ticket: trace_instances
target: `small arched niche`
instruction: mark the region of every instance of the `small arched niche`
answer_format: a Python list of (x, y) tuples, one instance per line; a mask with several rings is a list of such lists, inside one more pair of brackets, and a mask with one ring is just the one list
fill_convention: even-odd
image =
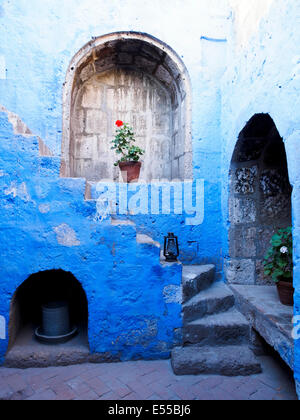
[[(46, 366), (54, 364), (68, 364), (79, 361), (75, 358), (83, 353), (89, 353), (88, 339), (87, 335), (88, 321), (88, 305), (86, 295), (81, 285), (71, 273), (60, 270), (50, 270), (37, 273), (32, 275), (23, 283), (19, 286), (14, 295), (11, 302), (9, 326), (9, 338), (8, 351), (6, 357), (6, 364), (14, 366), (23, 367)], [(35, 330), (42, 325), (42, 305), (59, 301), (68, 302), (71, 325), (78, 327), (78, 335), (65, 344), (49, 345), (42, 344), (37, 341), (35, 337)], [(56, 354), (55, 346), (58, 349)], [(56, 356), (60, 359), (56, 360)]]
[(240, 134), (232, 157), (230, 173), (230, 187), (229, 210), (230, 223), (229, 240), (229, 264), (227, 272), (227, 277), (229, 282), (240, 284), (253, 284), (262, 285), (273, 284), (271, 279), (264, 276), (263, 260), (270, 243), (271, 238), (278, 229), (287, 227), (292, 225), (291, 198), (292, 189), (289, 180), (286, 152), (284, 143), (271, 117), (267, 114), (256, 114), (249, 121)]
[(114, 137), (116, 128), (115, 124), (116, 120), (121, 120), (131, 125), (134, 129), (137, 145), (145, 150), (140, 180), (148, 182), (154, 179), (176, 179), (183, 180), (192, 178), (192, 148), (190, 124), (190, 84), (187, 71), (182, 61), (173, 50), (153, 37), (139, 33), (115, 33), (95, 39), (84, 47), (74, 58), (70, 64), (64, 89), (63, 135), (61, 177), (81, 177), (91, 181), (107, 179), (119, 181), (119, 168), (114, 166), (118, 156), (111, 149), (111, 142)]

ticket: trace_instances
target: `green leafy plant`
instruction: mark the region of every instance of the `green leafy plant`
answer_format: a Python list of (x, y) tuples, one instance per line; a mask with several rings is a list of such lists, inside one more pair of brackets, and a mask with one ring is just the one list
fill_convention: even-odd
[(270, 276), (276, 283), (280, 281), (293, 282), (293, 246), (292, 229), (293, 228), (289, 227), (285, 229), (280, 229), (272, 238), (270, 242), (271, 246), (267, 252), (264, 261), (264, 271), (265, 275)]
[(117, 120), (116, 124), (118, 128), (116, 132), (116, 136), (112, 142), (113, 143), (112, 150), (116, 150), (116, 153), (123, 156), (115, 163), (115, 166), (118, 166), (120, 162), (139, 161), (140, 157), (144, 155), (145, 151), (138, 147), (134, 145), (135, 141), (133, 129), (128, 124), (121, 122), (123, 121)]

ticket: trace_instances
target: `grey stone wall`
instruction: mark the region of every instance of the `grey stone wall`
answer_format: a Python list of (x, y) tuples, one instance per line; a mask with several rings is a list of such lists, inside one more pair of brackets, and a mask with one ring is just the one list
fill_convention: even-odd
[(89, 180), (94, 181), (107, 178), (117, 180), (119, 176), (119, 168), (113, 167), (118, 157), (111, 149), (111, 141), (114, 137), (116, 128), (115, 121), (122, 120), (134, 127), (136, 142), (146, 152), (143, 161), (141, 179), (147, 181), (153, 178), (170, 178), (172, 173), (172, 152), (170, 139), (172, 139), (172, 109), (170, 96), (167, 90), (153, 78), (145, 74), (128, 69), (115, 69), (93, 76), (82, 85), (77, 95), (74, 109), (71, 148), (71, 154), (72, 176), (77, 177), (83, 177)]
[[(264, 275), (263, 260), (270, 243), (270, 239), (279, 228), (291, 226), (291, 187), (289, 182), (285, 149), (284, 145), (275, 126), (270, 123), (271, 117), (261, 115), (253, 118), (252, 124), (258, 124), (255, 132), (251, 132), (251, 123), (241, 134), (236, 147), (231, 165), (230, 182), (229, 216), (231, 225), (229, 235), (230, 248), (229, 253), (230, 258), (227, 264), (227, 278), (230, 283), (241, 284), (261, 285), (272, 284), (272, 280)], [(263, 127), (267, 127), (264, 132)]]

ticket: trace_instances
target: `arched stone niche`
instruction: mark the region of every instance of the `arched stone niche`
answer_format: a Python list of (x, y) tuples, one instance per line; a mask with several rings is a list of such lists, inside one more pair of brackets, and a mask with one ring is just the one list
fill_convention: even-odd
[(111, 142), (115, 134), (115, 120), (121, 120), (133, 126), (136, 136), (137, 145), (145, 150), (141, 175), (141, 180), (149, 182), (154, 179), (192, 179), (191, 105), (189, 76), (182, 61), (173, 50), (153, 37), (139, 33), (115, 33), (95, 39), (88, 44), (73, 58), (68, 71), (64, 89), (63, 108), (63, 133), (61, 177), (82, 177), (90, 181), (98, 181), (104, 179), (119, 180), (119, 169), (114, 166), (117, 156), (111, 149)]
[[(31, 354), (35, 354), (36, 348), (33, 338), (35, 328), (41, 325), (41, 320), (42, 304), (57, 301), (66, 301), (69, 305), (71, 323), (78, 327), (81, 341), (83, 345), (88, 347), (88, 339), (87, 335), (88, 325), (88, 303), (85, 291), (80, 283), (70, 272), (66, 272), (62, 270), (51, 270), (40, 272), (33, 274), (22, 283), (15, 292), (11, 301), (9, 323), (9, 337), (8, 352), (16, 345), (18, 347), (23, 346), (24, 356), (10, 356), (20, 362), (22, 368), (26, 363), (26, 355)], [(41, 361), (40, 347), (37, 350), (36, 360), (39, 365)], [(45, 360), (45, 365), (52, 362)], [(34, 361), (28, 360), (29, 365)]]
[(270, 239), (278, 229), (287, 227), (292, 225), (291, 200), (292, 188), (289, 181), (286, 153), (283, 141), (271, 117), (267, 114), (256, 114), (250, 120), (240, 134), (232, 157), (230, 173), (230, 187), (229, 210), (230, 225), (229, 236), (229, 260), (227, 270), (227, 278), (229, 282), (239, 284), (255, 284), (260, 285), (273, 284), (271, 279), (264, 276), (263, 260), (270, 243)]

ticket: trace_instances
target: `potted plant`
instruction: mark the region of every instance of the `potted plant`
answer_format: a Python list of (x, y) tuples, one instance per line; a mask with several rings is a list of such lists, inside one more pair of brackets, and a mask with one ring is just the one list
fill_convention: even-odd
[(145, 152), (140, 148), (134, 145), (135, 141), (133, 129), (129, 125), (119, 120), (115, 122), (118, 129), (117, 128), (115, 139), (111, 142), (113, 143), (112, 150), (116, 150), (116, 153), (123, 156), (115, 163), (115, 166), (119, 166), (123, 176), (124, 182), (130, 183), (138, 181), (140, 173), (141, 165), (140, 158)]
[(285, 305), (292, 306), (293, 302), (294, 289), (293, 286), (293, 248), (292, 227), (287, 227), (289, 228), (279, 230), (271, 239), (271, 246), (266, 255), (264, 261), (265, 275), (271, 276), (277, 285), (278, 292), (281, 303)]

